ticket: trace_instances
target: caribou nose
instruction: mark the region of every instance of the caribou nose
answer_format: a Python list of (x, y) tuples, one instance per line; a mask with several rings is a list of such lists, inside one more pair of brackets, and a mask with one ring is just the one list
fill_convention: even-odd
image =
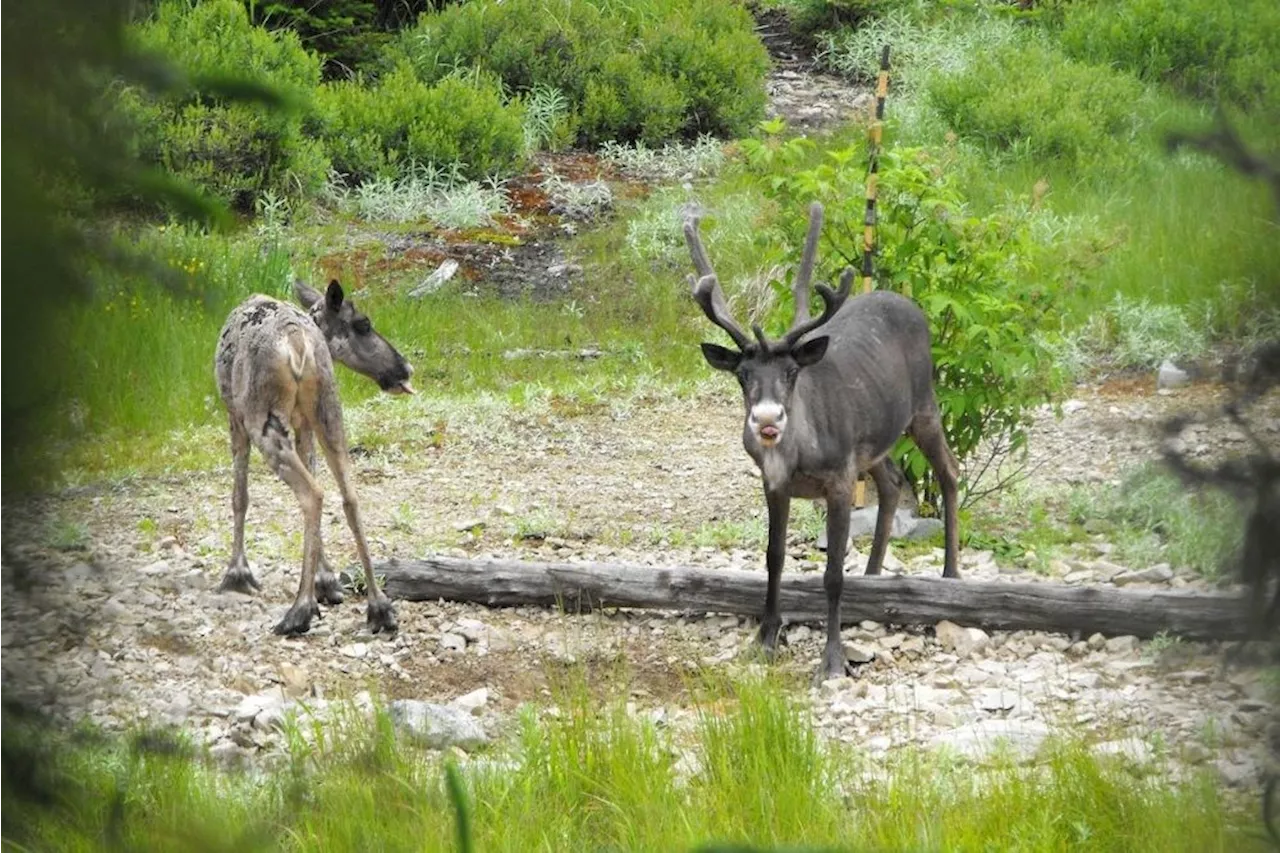
[(779, 440), (785, 427), (786, 415), (785, 411), (781, 405), (774, 403), (761, 403), (752, 407), (749, 417), (749, 421), (753, 431), (765, 444), (771, 444)]

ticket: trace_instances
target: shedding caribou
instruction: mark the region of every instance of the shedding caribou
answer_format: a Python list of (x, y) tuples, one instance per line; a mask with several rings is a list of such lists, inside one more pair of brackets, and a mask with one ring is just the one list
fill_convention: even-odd
[(369, 320), (346, 297), (335, 279), (323, 295), (299, 281), (294, 284), (296, 298), (307, 311), (264, 295), (254, 295), (232, 311), (221, 331), (215, 357), (215, 377), (228, 413), (234, 468), (233, 514), (234, 518), (233, 552), (220, 589), (246, 592), (261, 589), (245, 556), (244, 536), (250, 444), (258, 448), (272, 469), (293, 489), (303, 509), (304, 527), (302, 577), (294, 603), (273, 630), (280, 635), (307, 633), (321, 602), (332, 605), (343, 602), (340, 583), (323, 554), (320, 527), (323, 493), (315, 478), (314, 440), (317, 436), (342, 496), (345, 516), (354, 538), (367, 586), (367, 620), (372, 633), (398, 629), (393, 607), (374, 577), (352, 483), (342, 413), (333, 366), (334, 359), (371, 378), (389, 393), (414, 393), (409, 381), (413, 370), (396, 349), (374, 330)]
[(754, 341), (734, 320), (699, 235), (697, 218), (688, 218), (683, 229), (698, 277), (689, 276), (694, 298), (708, 318), (731, 337), (737, 350), (703, 342), (702, 351), (711, 367), (734, 374), (742, 389), (745, 404), (744, 447), (762, 472), (769, 525), (766, 559), (768, 585), (758, 639), (768, 653), (775, 652), (782, 624), (777, 602), (791, 498), (826, 499), (828, 552), (824, 583), (828, 606), (827, 641), (819, 675), (834, 678), (848, 671), (840, 636), (840, 605), (853, 485), (860, 471), (870, 473), (879, 494), (878, 519), (865, 573), (879, 574), (904, 477), (888, 455), (900, 435), (908, 434), (927, 458), (941, 485), (945, 517), (944, 577), (958, 578), (957, 464), (944, 435), (934, 391), (929, 329), (924, 314), (908, 297), (880, 290), (848, 299), (854, 271), (845, 270), (838, 291), (818, 283), (824, 306), (820, 316), (810, 318), (808, 293), (823, 216), (822, 206), (814, 202), (801, 262), (794, 280), (795, 319), (789, 331), (779, 340), (769, 341), (759, 326), (753, 326)]

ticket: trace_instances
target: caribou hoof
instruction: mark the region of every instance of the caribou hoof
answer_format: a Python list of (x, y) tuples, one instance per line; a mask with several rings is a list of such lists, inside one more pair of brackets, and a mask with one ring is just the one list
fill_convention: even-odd
[(233, 561), (224, 575), (218, 589), (219, 592), (237, 592), (245, 594), (251, 594), (261, 590), (261, 584), (253, 575), (249, 565), (242, 558), (238, 561)]
[(315, 594), (318, 602), (330, 606), (334, 606), (342, 604), (344, 600), (344, 595), (337, 575), (330, 571), (320, 571), (317, 575), (315, 581)]
[(854, 670), (852, 666), (846, 659), (842, 645), (831, 646), (829, 645), (824, 653), (823, 660), (815, 676), (815, 684), (826, 680), (853, 676)]
[(313, 600), (296, 602), (286, 613), (284, 617), (273, 629), (274, 634), (285, 636), (295, 636), (307, 633), (310, 629), (312, 617), (320, 617), (320, 609), (318, 603)]
[(767, 619), (761, 622), (757, 637), (757, 641), (767, 658), (772, 661), (777, 655), (780, 640), (785, 643), (781, 633), (781, 619)]
[(378, 599), (370, 599), (367, 606), (367, 622), (369, 629), (372, 634), (382, 633), (393, 634), (398, 630), (398, 626), (391, 600), (384, 596)]

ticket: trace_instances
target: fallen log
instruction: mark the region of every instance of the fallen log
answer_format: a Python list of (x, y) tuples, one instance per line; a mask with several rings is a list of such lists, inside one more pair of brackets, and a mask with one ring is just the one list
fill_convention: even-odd
[[(1162, 632), (1192, 638), (1228, 640), (1249, 638), (1246, 599), (1241, 594), (1127, 589), (1099, 586), (1068, 586), (1051, 582), (949, 580), (938, 577), (845, 575), (841, 616), (846, 624), (863, 620), (909, 625), (932, 624), (945, 619), (963, 625), (1006, 630), (1038, 630), (1065, 633), (1152, 636)], [(391, 597), (414, 601), (443, 599), (495, 606), (552, 606), (583, 613), (602, 606), (734, 614), (758, 616), (764, 603), (766, 573), (732, 569), (702, 569), (592, 563), (536, 563), (500, 560), (472, 560), (436, 556), (418, 560), (392, 560), (375, 566)], [(827, 614), (821, 573), (785, 573), (781, 582), (780, 605), (784, 621), (821, 622)]]

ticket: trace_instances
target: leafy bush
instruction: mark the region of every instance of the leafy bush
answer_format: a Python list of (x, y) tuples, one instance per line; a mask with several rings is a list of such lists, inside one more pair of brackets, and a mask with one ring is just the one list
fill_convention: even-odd
[(1001, 150), (1013, 149), (1037, 158), (1060, 159), (1072, 164), (1105, 167), (1117, 165), (1127, 153), (1122, 143), (1131, 141), (1140, 125), (1140, 112), (1136, 107), (1144, 96), (1142, 84), (1130, 75), (1068, 59), (1042, 43), (1033, 41), (999, 47), (978, 57), (959, 74), (934, 76), (928, 85), (930, 101), (953, 130)]
[(433, 83), (466, 66), (496, 74), (511, 91), (523, 95), (541, 86), (555, 88), (569, 101), (571, 130), (582, 144), (595, 144), (605, 140), (659, 142), (677, 136), (692, 138), (703, 133), (741, 135), (762, 115), (765, 99), (763, 80), (769, 59), (753, 31), (750, 16), (742, 7), (727, 0), (640, 0), (622, 5), (595, 0), (477, 0), (422, 17), (417, 27), (402, 33), (395, 52), (411, 61), (422, 79)]
[[(907, 149), (881, 155), (876, 258), (877, 287), (909, 293), (925, 312), (931, 329), (936, 389), (948, 442), (962, 464), (986, 441), (1001, 444), (1012, 451), (1024, 447), (1031, 408), (1052, 397), (1061, 379), (1047, 351), (1041, 325), (1055, 309), (1057, 285), (1039, 265), (1039, 253), (1024, 221), (996, 213), (980, 217), (969, 214), (952, 177), (923, 150)], [(804, 143), (749, 140), (743, 144), (749, 164), (766, 167), (783, 209), (797, 212), (790, 235), (798, 247), (805, 224), (799, 215), (813, 199), (825, 203), (826, 219), (819, 257), (829, 280), (845, 265), (861, 268), (866, 152), (860, 147), (829, 151), (824, 163), (795, 172), (792, 164), (808, 156)], [(932, 501), (938, 496), (925, 458), (904, 438), (893, 453), (919, 496)], [(779, 307), (786, 320), (794, 308), (789, 291), (779, 284)]]
[[(193, 96), (179, 101), (153, 97), (136, 88), (126, 88), (119, 99), (141, 128), (137, 147), (142, 160), (156, 164), (248, 212), (263, 190), (296, 193), (312, 192), (322, 186), (329, 164), (318, 142), (303, 137), (301, 116), (295, 111), (267, 111), (258, 106), (214, 96)], [(196, 80), (220, 77), (262, 81), (296, 102), (303, 102), (320, 80), (320, 61), (303, 49), (295, 33), (272, 33), (252, 25), (242, 5), (234, 0), (217, 0), (196, 4), (173, 1), (160, 3), (154, 17), (133, 29), (133, 37), (141, 49), (167, 56), (187, 76)]]
[(820, 31), (852, 30), (872, 18), (879, 17), (906, 6), (911, 0), (783, 0), (779, 5), (787, 10), (792, 29), (803, 35), (812, 35)]
[(524, 157), (523, 106), (504, 102), (499, 83), (484, 74), (450, 75), (431, 85), (422, 82), (404, 62), (374, 85), (365, 85), (363, 81), (344, 81), (322, 85), (317, 94), (316, 131), (323, 140), (337, 172), (357, 180), (395, 179), (413, 163), (442, 165), (460, 162), (462, 173), (474, 177), (509, 171)]
[(1199, 97), (1223, 99), (1246, 108), (1263, 107), (1280, 110), (1280, 5), (1270, 0), (1241, 0), (1225, 3), (1214, 0), (1107, 0), (1103, 2), (1074, 2), (1067, 7), (1061, 38), (1064, 49), (1078, 59), (1132, 70), (1145, 80), (1165, 82)]

